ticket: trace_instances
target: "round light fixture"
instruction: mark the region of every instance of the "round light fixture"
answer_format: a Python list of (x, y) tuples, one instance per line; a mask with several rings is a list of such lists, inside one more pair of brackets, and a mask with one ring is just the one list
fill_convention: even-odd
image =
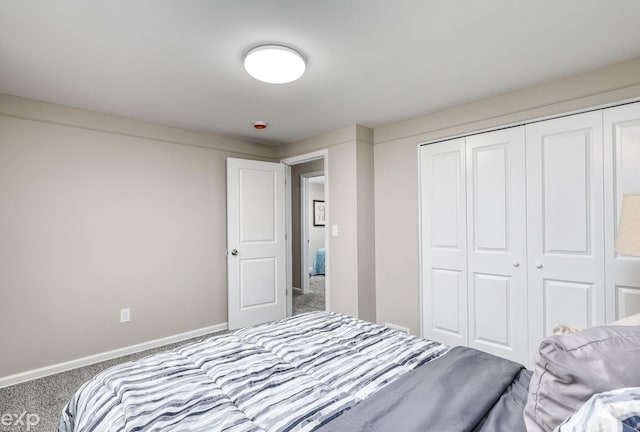
[(299, 52), (287, 47), (276, 45), (263, 45), (255, 48), (248, 52), (244, 61), (244, 67), (249, 74), (256, 79), (264, 82), (276, 84), (288, 83), (296, 80), (304, 74), (306, 67), (305, 61)]

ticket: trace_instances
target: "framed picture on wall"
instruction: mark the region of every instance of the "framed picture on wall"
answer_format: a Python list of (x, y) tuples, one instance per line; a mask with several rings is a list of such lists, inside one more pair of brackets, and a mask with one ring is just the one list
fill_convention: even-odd
[(313, 226), (325, 226), (325, 222), (326, 218), (325, 213), (325, 201), (319, 200), (313, 200)]

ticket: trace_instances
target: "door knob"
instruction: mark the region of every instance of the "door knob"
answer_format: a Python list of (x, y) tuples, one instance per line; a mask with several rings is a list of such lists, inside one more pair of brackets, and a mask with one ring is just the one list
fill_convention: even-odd
[(544, 265), (540, 262), (536, 262), (535, 265), (536, 268), (541, 269), (543, 266)]
[(518, 261), (514, 259), (512, 262), (513, 267), (519, 267), (520, 264), (519, 261)]
[(231, 253), (233, 256), (237, 256), (238, 255), (238, 251), (235, 249), (234, 248), (231, 252)]

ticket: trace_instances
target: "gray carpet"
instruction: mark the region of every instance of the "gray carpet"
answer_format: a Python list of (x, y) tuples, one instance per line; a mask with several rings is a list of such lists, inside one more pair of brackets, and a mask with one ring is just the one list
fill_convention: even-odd
[(300, 290), (294, 290), (293, 295), (292, 311), (294, 316), (302, 313), (314, 311), (325, 310), (325, 275), (318, 275), (316, 276), (311, 276), (309, 283), (310, 293), (306, 294), (302, 294)]
[[(208, 335), (118, 358), (16, 385), (0, 389), (0, 420), (3, 415), (9, 414), (14, 417), (9, 427), (0, 421), (0, 432), (26, 432), (27, 430), (35, 432), (54, 432), (58, 430), (58, 424), (61, 412), (76, 390), (84, 383), (103, 370), (120, 363), (144, 357), (154, 353), (167, 350), (212, 336)], [(16, 425), (16, 416), (22, 416), (21, 424)], [(29, 420), (29, 428), (27, 428), (27, 420)], [(225, 332), (214, 333), (221, 334)]]
[[(84, 383), (103, 370), (120, 363), (144, 357), (157, 352), (167, 350), (208, 337), (209, 335), (122, 357), (69, 371), (5, 388), (0, 388), (0, 419), (7, 414), (14, 416), (10, 426), (0, 422), (0, 432), (26, 432), (27, 430), (35, 432), (52, 432), (57, 431), (60, 413), (75, 391)], [(310, 293), (303, 295), (299, 292), (293, 294), (293, 315), (318, 310), (325, 310), (325, 276), (313, 276), (310, 280)], [(16, 424), (16, 417), (21, 418), (22, 424)]]

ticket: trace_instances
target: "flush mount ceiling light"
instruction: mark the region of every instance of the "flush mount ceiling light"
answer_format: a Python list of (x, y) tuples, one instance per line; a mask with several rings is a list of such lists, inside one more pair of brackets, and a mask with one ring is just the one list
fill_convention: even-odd
[(268, 83), (279, 84), (291, 82), (296, 80), (304, 74), (306, 66), (305, 61), (299, 52), (287, 47), (276, 45), (263, 45), (252, 49), (246, 56), (244, 62), (244, 67), (249, 74), (256, 79)]

